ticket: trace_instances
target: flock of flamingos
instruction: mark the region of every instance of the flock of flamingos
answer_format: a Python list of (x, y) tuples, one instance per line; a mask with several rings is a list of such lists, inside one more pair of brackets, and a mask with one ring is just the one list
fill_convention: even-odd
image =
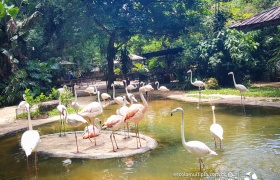
[[(60, 115), (60, 137), (62, 134), (62, 127), (64, 127), (64, 136), (65, 134), (65, 123), (74, 128), (78, 127), (83, 124), (87, 125), (84, 130), (83, 138), (91, 140), (93, 136), (96, 146), (96, 138), (100, 133), (100, 129), (108, 129), (112, 131), (110, 137), (114, 153), (118, 148), (114, 133), (121, 128), (125, 127), (127, 131), (127, 137), (129, 137), (129, 128), (128, 123), (135, 123), (135, 135), (137, 144), (137, 148), (141, 147), (141, 143), (139, 135), (138, 124), (143, 118), (148, 107), (148, 103), (143, 94), (155, 89), (150, 84), (146, 85), (142, 82), (140, 83), (139, 92), (142, 103), (133, 103), (137, 101), (134, 95), (127, 91), (138, 88), (133, 85), (126, 86), (126, 81), (124, 81), (125, 85), (126, 94), (130, 102), (127, 101), (126, 96), (121, 96), (115, 97), (115, 87), (112, 83), (113, 91), (113, 99), (119, 106), (115, 114), (111, 115), (100, 127), (101, 121), (96, 117), (103, 112), (103, 106), (100, 100), (100, 92), (98, 91), (96, 86), (92, 87), (88, 87), (85, 91), (91, 94), (97, 94), (98, 100), (97, 102), (93, 102), (87, 105), (79, 111), (80, 107), (77, 101), (77, 95), (76, 90), (77, 86), (74, 87), (75, 93), (75, 100), (72, 104), (72, 108), (76, 111), (76, 114), (68, 114), (67, 109), (64, 105), (61, 104), (61, 94), (65, 92), (64, 88), (58, 88), (60, 94), (57, 109)], [(201, 158), (207, 155), (217, 155), (217, 153), (209, 148), (209, 147), (202, 142), (198, 141), (185, 141), (184, 128), (184, 110), (179, 107), (171, 110), (171, 116), (178, 112), (182, 114), (181, 129), (181, 135), (183, 147), (191, 154), (199, 159), (200, 172), (204, 168), (204, 164)], [(27, 165), (29, 171), (28, 161), (28, 157), (33, 151), (35, 155), (35, 167), (37, 170), (36, 161), (36, 151), (40, 142), (40, 136), (37, 130), (33, 130), (30, 115), (29, 105), (26, 101), (22, 101), (19, 105), (19, 107), (24, 107), (27, 109), (29, 129), (23, 133), (21, 140), (21, 145), (27, 156)], [(215, 107), (212, 105), (213, 119), (213, 123), (210, 128), (210, 131), (214, 138), (215, 144), (215, 148), (217, 148), (216, 139), (220, 140), (220, 147), (222, 149), (223, 129), (220, 125), (216, 123), (215, 112), (214, 114)], [(242, 100), (243, 92), (248, 91), (244, 85), (236, 84), (233, 71), (227, 74), (234, 76), (233, 77), (234, 86), (241, 92), (241, 104)], [(194, 83), (192, 80), (192, 72), (190, 69), (187, 73), (191, 73), (191, 83), (199, 88), (199, 100), (200, 102), (201, 87), (207, 86), (201, 81), (196, 80)], [(157, 85), (157, 90), (164, 91), (169, 91), (169, 89), (164, 86), (159, 86), (159, 82), (155, 81), (155, 85)], [(106, 93), (102, 93), (101, 98), (105, 101), (112, 97)], [(76, 132), (74, 129), (75, 134), (77, 153), (79, 153)]]

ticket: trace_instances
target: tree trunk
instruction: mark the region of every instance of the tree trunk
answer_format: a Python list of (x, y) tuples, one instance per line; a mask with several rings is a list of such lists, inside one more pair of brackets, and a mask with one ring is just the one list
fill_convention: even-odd
[(108, 83), (107, 85), (107, 89), (110, 89), (111, 87), (111, 85), (114, 81), (114, 59), (117, 52), (117, 50), (114, 45), (115, 41), (115, 32), (112, 32), (110, 35), (110, 37), (107, 49), (107, 61), (108, 65), (107, 76)]

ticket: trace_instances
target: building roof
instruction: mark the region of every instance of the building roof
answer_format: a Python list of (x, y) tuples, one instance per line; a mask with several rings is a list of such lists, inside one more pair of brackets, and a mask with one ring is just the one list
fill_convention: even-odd
[(235, 28), (239, 30), (246, 31), (254, 30), (255, 29), (259, 29), (263, 27), (268, 26), (279, 25), (280, 23), (280, 6), (276, 6), (261, 13), (259, 13), (251, 17), (235, 23), (229, 26), (229, 28)]

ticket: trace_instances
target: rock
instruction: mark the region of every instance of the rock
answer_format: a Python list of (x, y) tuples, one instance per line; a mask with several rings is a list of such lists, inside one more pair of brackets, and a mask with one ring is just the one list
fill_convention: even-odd
[(59, 102), (56, 100), (54, 101), (42, 102), (42, 103), (38, 105), (38, 107), (41, 113), (42, 112), (46, 112), (54, 109), (58, 106)]

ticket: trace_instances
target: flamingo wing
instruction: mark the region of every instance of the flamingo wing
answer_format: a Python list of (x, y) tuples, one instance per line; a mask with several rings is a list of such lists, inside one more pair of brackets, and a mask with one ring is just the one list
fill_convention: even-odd
[(218, 124), (212, 124), (210, 127), (210, 131), (214, 137), (216, 137), (222, 140), (223, 138), (223, 128)]
[(28, 156), (33, 152), (36, 151), (38, 146), (40, 142), (40, 136), (37, 130), (29, 130), (24, 132), (21, 138), (21, 146), (25, 152), (27, 157)]
[(185, 147), (188, 151), (189, 152), (198, 158), (200, 158), (207, 155), (211, 154), (213, 155), (217, 155), (217, 153), (211, 150), (208, 146), (203, 143), (199, 141), (191, 141), (187, 142)]

